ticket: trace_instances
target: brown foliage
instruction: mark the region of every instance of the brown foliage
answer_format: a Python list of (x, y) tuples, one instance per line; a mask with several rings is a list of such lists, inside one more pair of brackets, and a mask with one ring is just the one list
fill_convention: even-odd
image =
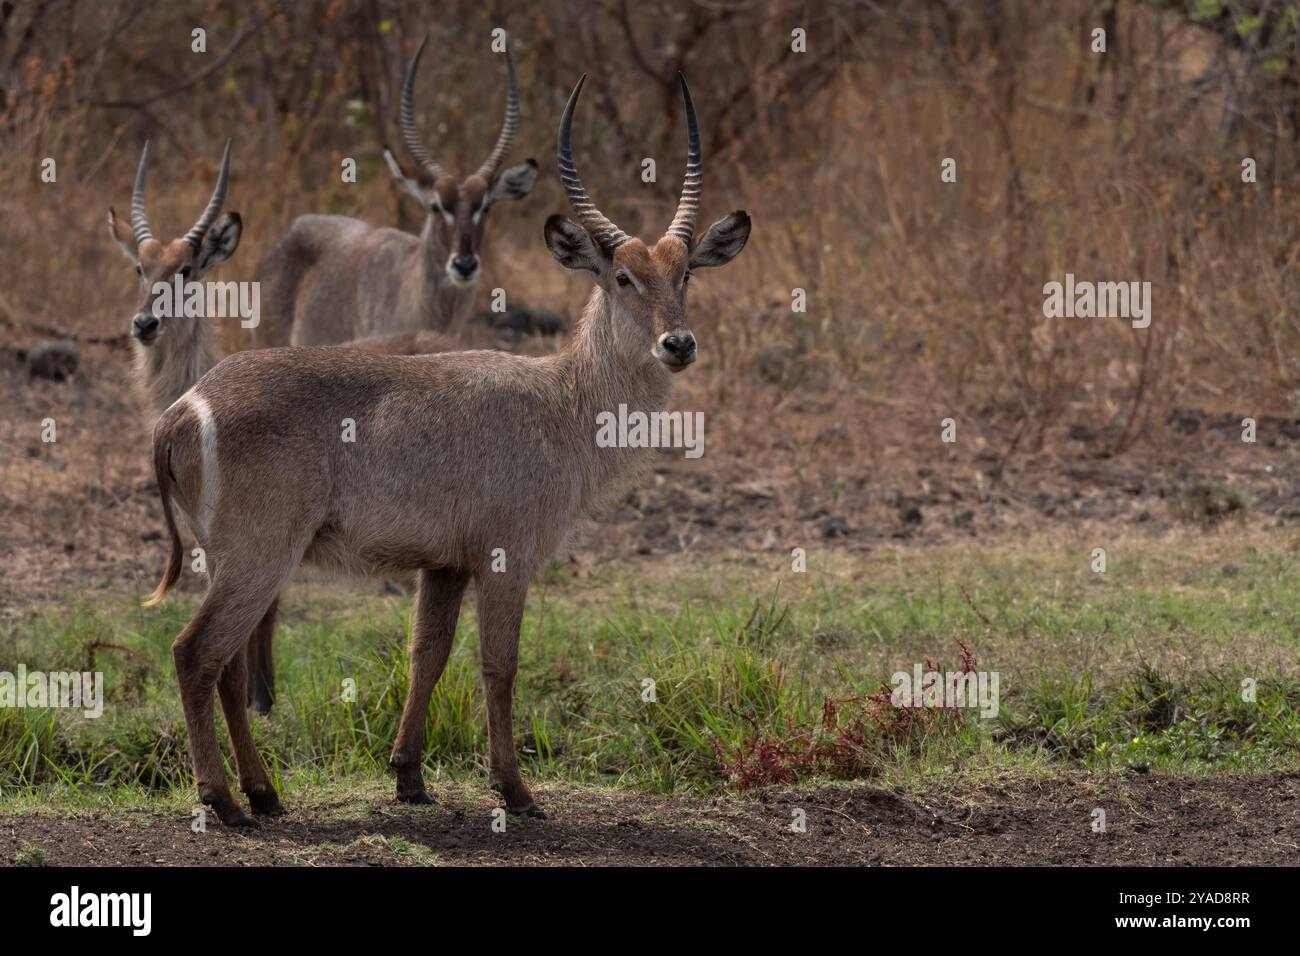
[[(920, 707), (894, 706), (890, 685), (883, 685), (875, 693), (844, 698), (824, 698), (821, 727), (797, 729), (790, 718), (784, 735), (756, 732), (729, 757), (720, 741), (714, 739), (714, 751), (721, 773), (740, 789), (779, 784), (793, 784), (816, 775), (836, 779), (853, 779), (869, 775), (882, 765), (892, 763), (897, 752), (918, 746), (926, 736), (951, 730), (965, 718), (956, 706)], [(979, 670), (973, 651), (958, 638), (961, 674), (971, 674)], [(917, 695), (936, 686), (941, 668), (927, 656), (924, 664), (926, 673), (936, 675), (913, 690)]]
[[(420, 215), (393, 191), (378, 155), (394, 136), (402, 67), (425, 29), (432, 35), (417, 99), (432, 149), (456, 170), (477, 162), (496, 136), (504, 87), (502, 65), (489, 51), (491, 29), (506, 28), (520, 73), (524, 122), (515, 157), (537, 156), (545, 174), (528, 201), (497, 216), (489, 241), (483, 288), (503, 287), (515, 299), (573, 311), (587, 288), (551, 263), (540, 240), (542, 219), (565, 206), (552, 161), (555, 121), (578, 73), (591, 72), (577, 146), (583, 174), (601, 207), (629, 231), (655, 236), (670, 218), (685, 149), (674, 73), (690, 76), (705, 129), (705, 222), (742, 206), (755, 216), (754, 242), (732, 269), (696, 284), (703, 375), (685, 386), (696, 406), (732, 410), (719, 426), (753, 434), (819, 400), (859, 426), (828, 436), (834, 461), (880, 464), (952, 415), (963, 423), (962, 455), (991, 457), (995, 483), (1010, 461), (1063, 451), (1066, 428), (1086, 425), (1107, 455), (1162, 441), (1175, 402), (1220, 412), (1296, 414), (1300, 284), (1296, 25), (1285, 4), (1244, 3), (1197, 21), (1188, 2), (891, 0), (829, 2), (459, 2), (434, 6), (413, 0), (238, 0), (159, 4), (138, 0), (83, 4), (49, 0), (4, 8), (0, 25), (1, 257), (0, 321), (16, 339), (47, 325), (85, 337), (125, 333), (133, 281), (102, 229), (106, 206), (125, 203), (141, 141), (156, 142), (150, 216), (178, 229), (207, 190), (226, 135), (235, 136), (231, 207), (244, 213), (249, 232), (223, 278), (250, 278), (258, 256), (298, 213), (332, 211), (414, 228)], [(1069, 272), (1082, 279), (1153, 282), (1154, 322), (1144, 331), (1118, 319), (1043, 319), (1042, 285)], [(822, 454), (802, 445), (791, 456), (803, 475), (817, 473)], [(360, 183), (340, 183), (341, 157), (358, 159)], [(658, 182), (640, 182), (640, 159), (657, 158)], [(58, 160), (58, 184), (39, 181), (44, 157)], [(1107, 28), (1107, 53), (1089, 52), (1090, 31)], [(791, 52), (792, 28), (807, 30), (808, 53)], [(208, 53), (191, 53), (190, 32), (206, 29)], [(957, 160), (957, 183), (939, 181), (943, 158)], [(1257, 161), (1258, 183), (1240, 181), (1244, 156)], [(792, 289), (807, 290), (808, 311), (791, 312)], [(224, 329), (227, 349), (246, 346), (237, 329)], [(1253, 6), (1264, 18), (1247, 30)]]

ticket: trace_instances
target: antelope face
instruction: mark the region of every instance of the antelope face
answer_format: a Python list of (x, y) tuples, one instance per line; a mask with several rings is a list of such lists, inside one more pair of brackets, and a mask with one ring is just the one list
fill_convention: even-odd
[[(496, 144), (488, 158), (473, 175), (461, 180), (449, 175), (424, 147), (414, 120), (414, 84), (419, 61), (428, 39), (427, 34), (408, 67), (402, 95), (400, 122), (404, 144), (417, 165), (400, 162), (388, 148), (383, 154), (391, 174), (404, 190), (421, 202), (428, 212), (426, 231), (440, 239), (437, 248), (448, 250), (444, 268), (448, 280), (456, 288), (469, 288), (476, 282), (481, 270), (481, 248), (486, 217), (492, 206), (502, 201), (522, 199), (529, 192), (536, 178), (538, 166), (532, 159), (499, 173), (500, 167), (516, 132), (519, 120), (517, 83), (513, 64), (507, 48), (508, 88), (504, 123)], [(442, 264), (430, 263), (431, 268)]]
[[(476, 283), (481, 271), (481, 249), (488, 212), (499, 202), (520, 199), (527, 195), (536, 179), (538, 165), (533, 159), (507, 170), (490, 181), (477, 174), (459, 183), (448, 175), (429, 186), (417, 185), (423, 201), (427, 195), (429, 227), (441, 233), (442, 246), (450, 250), (445, 265), (446, 277), (455, 287), (466, 288)], [(398, 165), (399, 176), (406, 178)]]
[(612, 285), (606, 285), (607, 294), (617, 297), (621, 307), (619, 312), (632, 318), (637, 327), (653, 342), (652, 355), (674, 374), (696, 361), (697, 343), (687, 324), (685, 303), (687, 282), (690, 278), (685, 245), (674, 237), (664, 237), (650, 250), (639, 240), (634, 239), (616, 248), (611, 264)]
[(193, 271), (193, 249), (184, 240), (176, 240), (164, 246), (160, 241), (150, 238), (137, 248), (138, 258), (134, 267), (140, 278), (139, 294), (131, 325), (131, 336), (143, 346), (150, 346), (164, 333), (163, 321), (169, 321), (163, 310), (154, 308), (158, 295), (157, 286), (162, 282), (171, 288), (177, 275), (184, 282), (190, 281)]
[(623, 232), (594, 205), (582, 183), (573, 160), (571, 134), (574, 111), (586, 79), (585, 73), (571, 94), (562, 116), (557, 143), (557, 162), (568, 199), (581, 225), (554, 214), (546, 222), (545, 239), (552, 256), (568, 269), (590, 271), (613, 306), (613, 320), (631, 328), (618, 330), (621, 336), (635, 335), (655, 359), (677, 374), (695, 361), (698, 346), (686, 322), (685, 288), (695, 269), (724, 266), (743, 249), (752, 227), (748, 215), (740, 210), (714, 223), (698, 241), (693, 236), (702, 187), (703, 167), (697, 118), (685, 77), (680, 77), (687, 122), (688, 153), (686, 174), (676, 214), (666, 234), (652, 248)]
[(686, 289), (695, 269), (724, 266), (742, 250), (750, 233), (750, 218), (741, 210), (713, 224), (703, 237), (691, 248), (675, 235), (666, 235), (650, 248), (639, 239), (626, 236), (611, 252), (606, 252), (591, 232), (557, 214), (547, 219), (544, 236), (553, 257), (568, 269), (590, 271), (613, 304), (615, 320), (627, 326), (619, 332), (635, 337), (638, 344), (673, 373), (681, 372), (697, 358), (697, 344), (688, 322), (686, 312)]
[[(157, 307), (163, 283), (173, 294), (178, 276), (182, 284), (200, 279), (210, 270), (233, 254), (242, 233), (242, 220), (237, 212), (218, 216), (228, 184), (229, 160), (229, 142), (226, 149), (216, 187), (206, 210), (186, 235), (164, 244), (152, 235), (144, 210), (144, 186), (148, 160), (147, 142), (142, 153), (132, 201), (131, 228), (119, 221), (111, 207), (108, 216), (109, 231), (117, 245), (132, 262), (139, 277), (139, 293), (131, 324), (131, 336), (142, 346), (152, 346), (165, 331), (168, 310)], [(172, 313), (179, 312), (180, 302), (171, 302)]]

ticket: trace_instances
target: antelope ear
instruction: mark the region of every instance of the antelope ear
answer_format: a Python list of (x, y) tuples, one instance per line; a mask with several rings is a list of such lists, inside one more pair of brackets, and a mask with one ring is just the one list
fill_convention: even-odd
[(611, 261), (592, 239), (586, 229), (558, 214), (548, 217), (544, 229), (545, 242), (553, 257), (569, 270), (588, 270), (598, 277), (604, 273)]
[(500, 175), (493, 184), (488, 196), (488, 205), (504, 201), (518, 200), (526, 196), (533, 186), (538, 174), (538, 162), (530, 158), (525, 162), (510, 168)]
[(239, 244), (242, 232), (242, 219), (236, 211), (222, 215), (205, 233), (196, 257), (194, 279), (196, 280), (232, 255)]
[(711, 225), (703, 237), (692, 248), (689, 259), (689, 268), (719, 267), (728, 264), (744, 247), (750, 234), (751, 222), (746, 211), (736, 211)]
[(108, 222), (110, 234), (115, 242), (126, 256), (135, 264), (139, 266), (139, 254), (133, 236), (127, 226), (116, 218), (115, 210), (110, 206), (108, 217)]
[(383, 151), (383, 158), (394, 180), (410, 195), (418, 201), (427, 209), (432, 202), (436, 202), (436, 195), (431, 188), (433, 184), (429, 180), (428, 176), (422, 169), (402, 162), (386, 147)]

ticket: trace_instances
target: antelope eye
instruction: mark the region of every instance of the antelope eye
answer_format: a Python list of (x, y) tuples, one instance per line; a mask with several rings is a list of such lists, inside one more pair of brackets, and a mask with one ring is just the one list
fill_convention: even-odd
[(187, 279), (191, 273), (191, 268), (188, 264), (180, 269), (180, 274), (183, 279)]
[(625, 273), (618, 273), (616, 276), (616, 280), (619, 286), (626, 287), (632, 284), (630, 279)]
[(683, 276), (682, 282), (684, 286), (691, 279), (693, 274), (687, 271)]
[(143, 276), (143, 270), (141, 265), (137, 264), (135, 266), (135, 270), (139, 276)]

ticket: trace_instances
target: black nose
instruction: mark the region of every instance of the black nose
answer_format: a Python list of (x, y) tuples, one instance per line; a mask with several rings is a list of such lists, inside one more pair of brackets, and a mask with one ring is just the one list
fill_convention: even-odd
[(691, 360), (695, 355), (697, 347), (693, 334), (688, 333), (674, 333), (666, 336), (662, 339), (661, 343), (666, 352), (679, 361), (684, 362)]
[(463, 277), (467, 278), (475, 273), (478, 267), (478, 261), (476, 256), (458, 256), (453, 259), (452, 264), (453, 269)]
[(150, 337), (157, 333), (160, 326), (160, 321), (157, 317), (147, 314), (137, 314), (133, 320), (133, 327), (136, 335), (140, 337)]

